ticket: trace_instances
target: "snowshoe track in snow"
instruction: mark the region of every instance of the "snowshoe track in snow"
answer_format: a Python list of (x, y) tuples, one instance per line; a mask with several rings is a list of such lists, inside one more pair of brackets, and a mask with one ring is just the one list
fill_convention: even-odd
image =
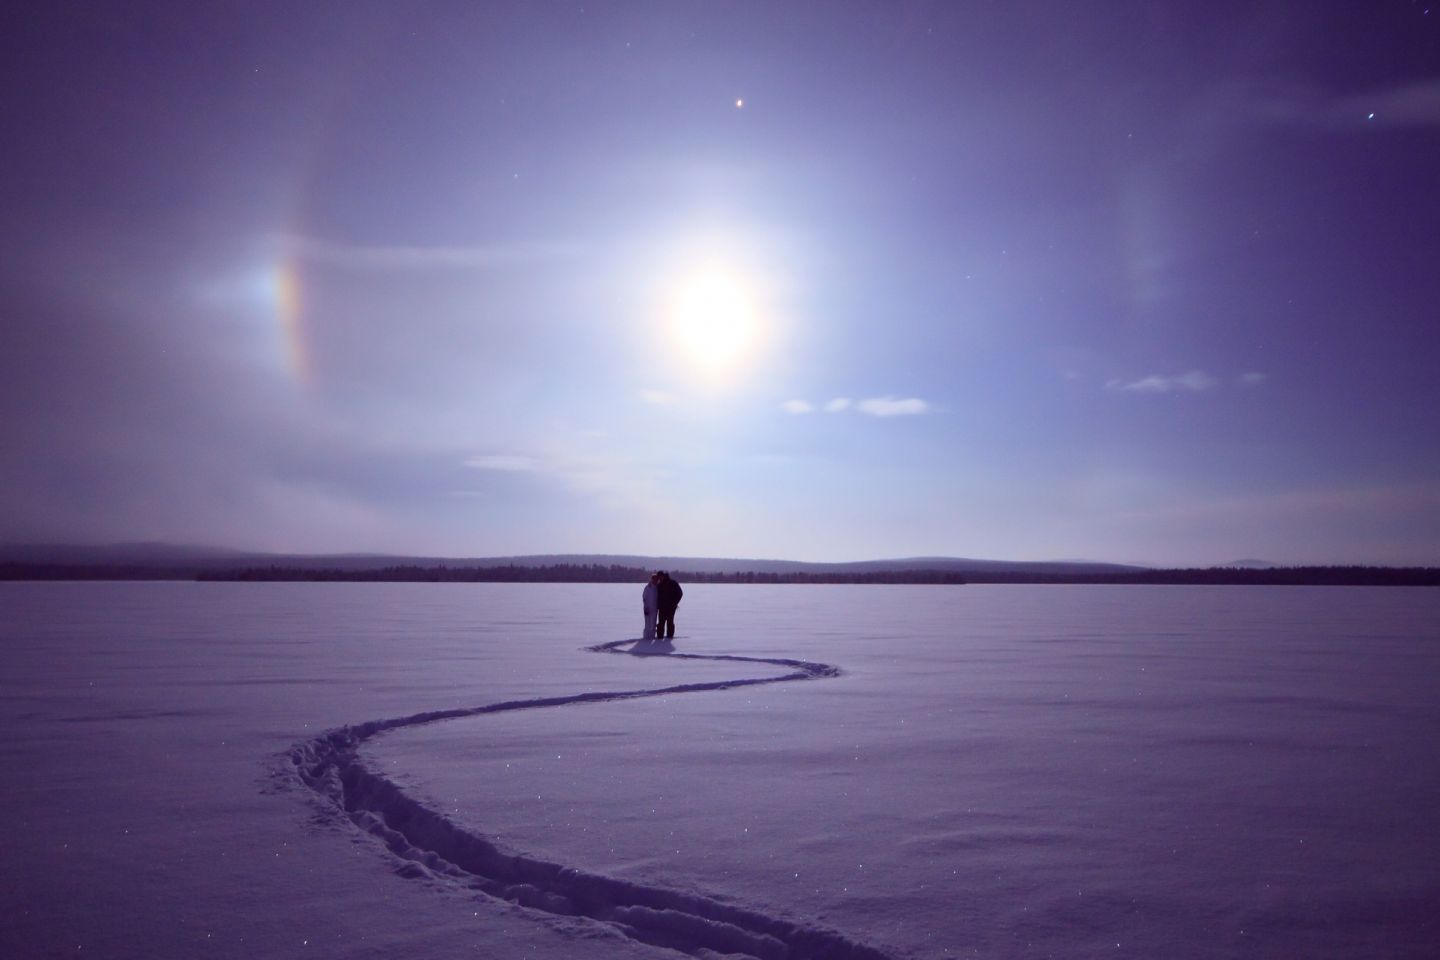
[[(833, 677), (840, 675), (838, 667), (807, 661), (736, 656), (666, 653), (677, 658), (763, 664), (791, 668), (791, 672), (775, 677), (738, 679), (616, 692), (589, 692), (566, 696), (500, 702), (476, 707), (428, 712), (340, 728), (294, 746), (288, 755), (301, 780), (363, 830), (378, 838), (397, 856), (410, 862), (400, 871), (405, 875), (445, 877), (492, 897), (554, 915), (589, 918), (634, 940), (700, 957), (750, 957), (759, 960), (892, 960), (890, 955), (831, 930), (774, 917), (705, 896), (622, 880), (527, 856), (508, 853), (485, 836), (470, 832), (405, 794), (397, 785), (362, 764), (357, 752), (364, 741), (390, 730), (486, 714), (632, 699)], [(586, 647), (589, 652), (627, 654), (645, 649), (633, 640), (619, 640)]]

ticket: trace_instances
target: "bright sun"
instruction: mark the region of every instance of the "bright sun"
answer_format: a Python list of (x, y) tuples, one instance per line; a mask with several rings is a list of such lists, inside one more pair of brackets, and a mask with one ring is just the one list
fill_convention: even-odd
[(753, 350), (759, 337), (760, 325), (755, 290), (743, 275), (725, 266), (709, 265), (684, 275), (675, 289), (669, 313), (670, 332), (678, 347), (692, 364), (713, 375), (721, 374), (733, 368)]

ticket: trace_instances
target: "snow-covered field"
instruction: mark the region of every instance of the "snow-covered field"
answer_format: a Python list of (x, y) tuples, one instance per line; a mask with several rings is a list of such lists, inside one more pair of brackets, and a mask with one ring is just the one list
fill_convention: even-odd
[[(805, 662), (795, 665), (585, 649), (639, 634), (639, 585), (0, 584), (0, 689), (5, 813), (0, 822), (0, 956), (630, 958), (740, 953), (761, 957), (1434, 957), (1440, 929), (1440, 590), (1375, 588), (688, 586), (674, 653)], [(614, 698), (681, 685), (666, 695)]]

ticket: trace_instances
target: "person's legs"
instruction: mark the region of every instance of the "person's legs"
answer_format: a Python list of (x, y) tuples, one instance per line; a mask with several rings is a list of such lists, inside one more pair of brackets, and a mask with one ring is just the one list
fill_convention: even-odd
[(657, 638), (673, 638), (675, 631), (674, 620), (675, 608), (664, 609), (663, 607), (660, 611), (660, 619), (657, 627), (656, 634)]
[(645, 613), (645, 624), (644, 628), (643, 639), (650, 640), (655, 638), (656, 634), (656, 628), (657, 614), (654, 610)]

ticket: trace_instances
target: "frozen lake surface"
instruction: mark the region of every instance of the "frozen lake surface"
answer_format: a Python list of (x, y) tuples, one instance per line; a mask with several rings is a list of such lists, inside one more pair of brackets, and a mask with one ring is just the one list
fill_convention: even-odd
[[(803, 661), (821, 668), (585, 650), (639, 634), (639, 585), (607, 585), (0, 583), (0, 714), (6, 781), (0, 883), (0, 956), (653, 958), (689, 955), (912, 957), (1434, 957), (1440, 928), (1440, 591), (1425, 588), (687, 586), (675, 653)], [(362, 723), (444, 713), (363, 737)], [(622, 700), (604, 695), (682, 686), (692, 689)], [(801, 680), (732, 686), (799, 673)]]

